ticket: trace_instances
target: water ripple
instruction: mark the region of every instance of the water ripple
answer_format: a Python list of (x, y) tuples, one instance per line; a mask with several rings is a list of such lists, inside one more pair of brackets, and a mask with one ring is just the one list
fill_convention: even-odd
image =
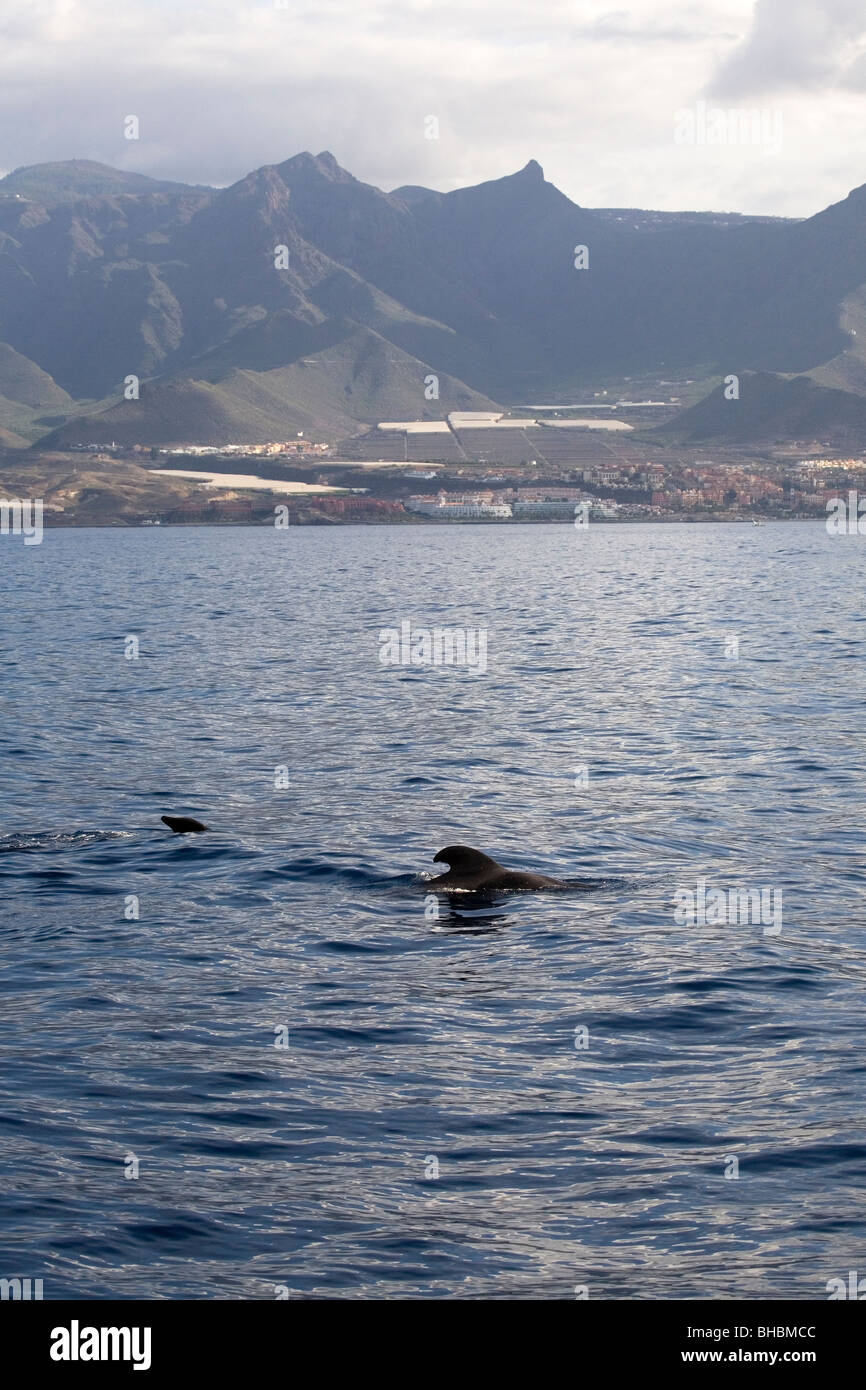
[[(866, 881), (861, 834), (863, 553), (806, 524), (757, 528), (645, 526), (424, 529), (51, 531), (40, 548), (4, 548), (4, 661), (0, 1126), (4, 1210), (0, 1275), (43, 1277), (46, 1298), (273, 1298), (278, 1284), (303, 1297), (572, 1298), (576, 1283), (605, 1298), (822, 1298), (827, 1280), (860, 1266), (866, 1225), (862, 999), (866, 959)], [(477, 844), (505, 862), (575, 880), (584, 891), (431, 902), (432, 854), (449, 842)], [(387, 668), (378, 663), (378, 630), (403, 620), (489, 629), (487, 675), (451, 668)], [(784, 897), (783, 931), (770, 937), (759, 924), (678, 926), (673, 895), (701, 880), (725, 888), (770, 886)], [(207, 837), (174, 838), (158, 821), (164, 811), (200, 816), (215, 828)], [(142, 660), (124, 659), (124, 637), (138, 634)], [(724, 655), (729, 633), (740, 637), (737, 661)]]

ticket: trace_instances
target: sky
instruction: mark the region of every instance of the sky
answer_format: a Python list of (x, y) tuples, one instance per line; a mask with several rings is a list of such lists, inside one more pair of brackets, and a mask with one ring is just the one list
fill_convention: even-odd
[(329, 151), (356, 176), (387, 190), (408, 183), (446, 190), (510, 174), (536, 158), (550, 181), (583, 206), (710, 210), (808, 216), (866, 182), (866, 4), (861, 0), (641, 0), (622, 6), (593, 0), (274, 0), (0, 0), (0, 172), (46, 160), (91, 159), (163, 178), (224, 186), (260, 165), (280, 162), (301, 150)]

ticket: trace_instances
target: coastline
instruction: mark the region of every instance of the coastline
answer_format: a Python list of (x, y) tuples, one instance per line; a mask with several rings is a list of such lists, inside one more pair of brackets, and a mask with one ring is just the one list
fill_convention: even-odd
[[(407, 517), (406, 521), (384, 521), (380, 518), (365, 520), (355, 515), (349, 520), (333, 518), (294, 520), (285, 529), (331, 528), (356, 526), (366, 528), (378, 526), (384, 529), (392, 529), (395, 525), (435, 529), (478, 526), (491, 527), (561, 526), (570, 529), (586, 530), (603, 526), (664, 525), (735, 525), (754, 527), (751, 517), (674, 516), (603, 518), (593, 519), (587, 527), (575, 527), (572, 521), (559, 518), (491, 519), (467, 518), (444, 521)], [(270, 517), (260, 520), (201, 520), (158, 522), (117, 520), (98, 523), (90, 520), (79, 523), (49, 521), (47, 515), (42, 526), (44, 530), (98, 530), (224, 529), (228, 527), (254, 529), (274, 529), (274, 520)], [(754, 530), (772, 524), (812, 523), (826, 526), (826, 516), (795, 515), (770, 517), (760, 520)]]

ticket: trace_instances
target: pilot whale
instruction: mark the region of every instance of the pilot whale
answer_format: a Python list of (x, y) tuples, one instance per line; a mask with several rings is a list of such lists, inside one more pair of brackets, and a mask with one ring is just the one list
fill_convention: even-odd
[(452, 845), (441, 850), (434, 857), (434, 862), (449, 865), (449, 871), (433, 879), (426, 885), (430, 890), (507, 891), (558, 890), (570, 887), (565, 881), (541, 874), (509, 870), (479, 850), (464, 845)]
[(177, 817), (162, 815), (161, 820), (176, 834), (200, 833), (210, 828), (196, 819), (185, 817)]

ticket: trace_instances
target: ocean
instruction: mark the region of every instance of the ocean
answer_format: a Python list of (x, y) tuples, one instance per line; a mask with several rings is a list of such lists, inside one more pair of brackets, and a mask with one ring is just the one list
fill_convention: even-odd
[[(40, 546), (0, 536), (2, 727), (0, 1095), (0, 1278), (42, 1279), (45, 1299), (825, 1299), (828, 1282), (866, 1268), (864, 1253), (866, 892), (863, 845), (864, 541), (828, 535), (821, 522), (763, 525), (641, 525), (47, 530)], [(437, 850), (457, 842), (479, 848), (511, 867), (591, 881), (585, 890), (449, 900), (425, 887)], [(194, 815), (212, 827), (206, 835), (172, 837), (161, 814)], [(443, 649), (464, 661), (434, 660), (423, 636), (439, 628), (467, 635)], [(383, 636), (409, 625), (418, 663)]]

